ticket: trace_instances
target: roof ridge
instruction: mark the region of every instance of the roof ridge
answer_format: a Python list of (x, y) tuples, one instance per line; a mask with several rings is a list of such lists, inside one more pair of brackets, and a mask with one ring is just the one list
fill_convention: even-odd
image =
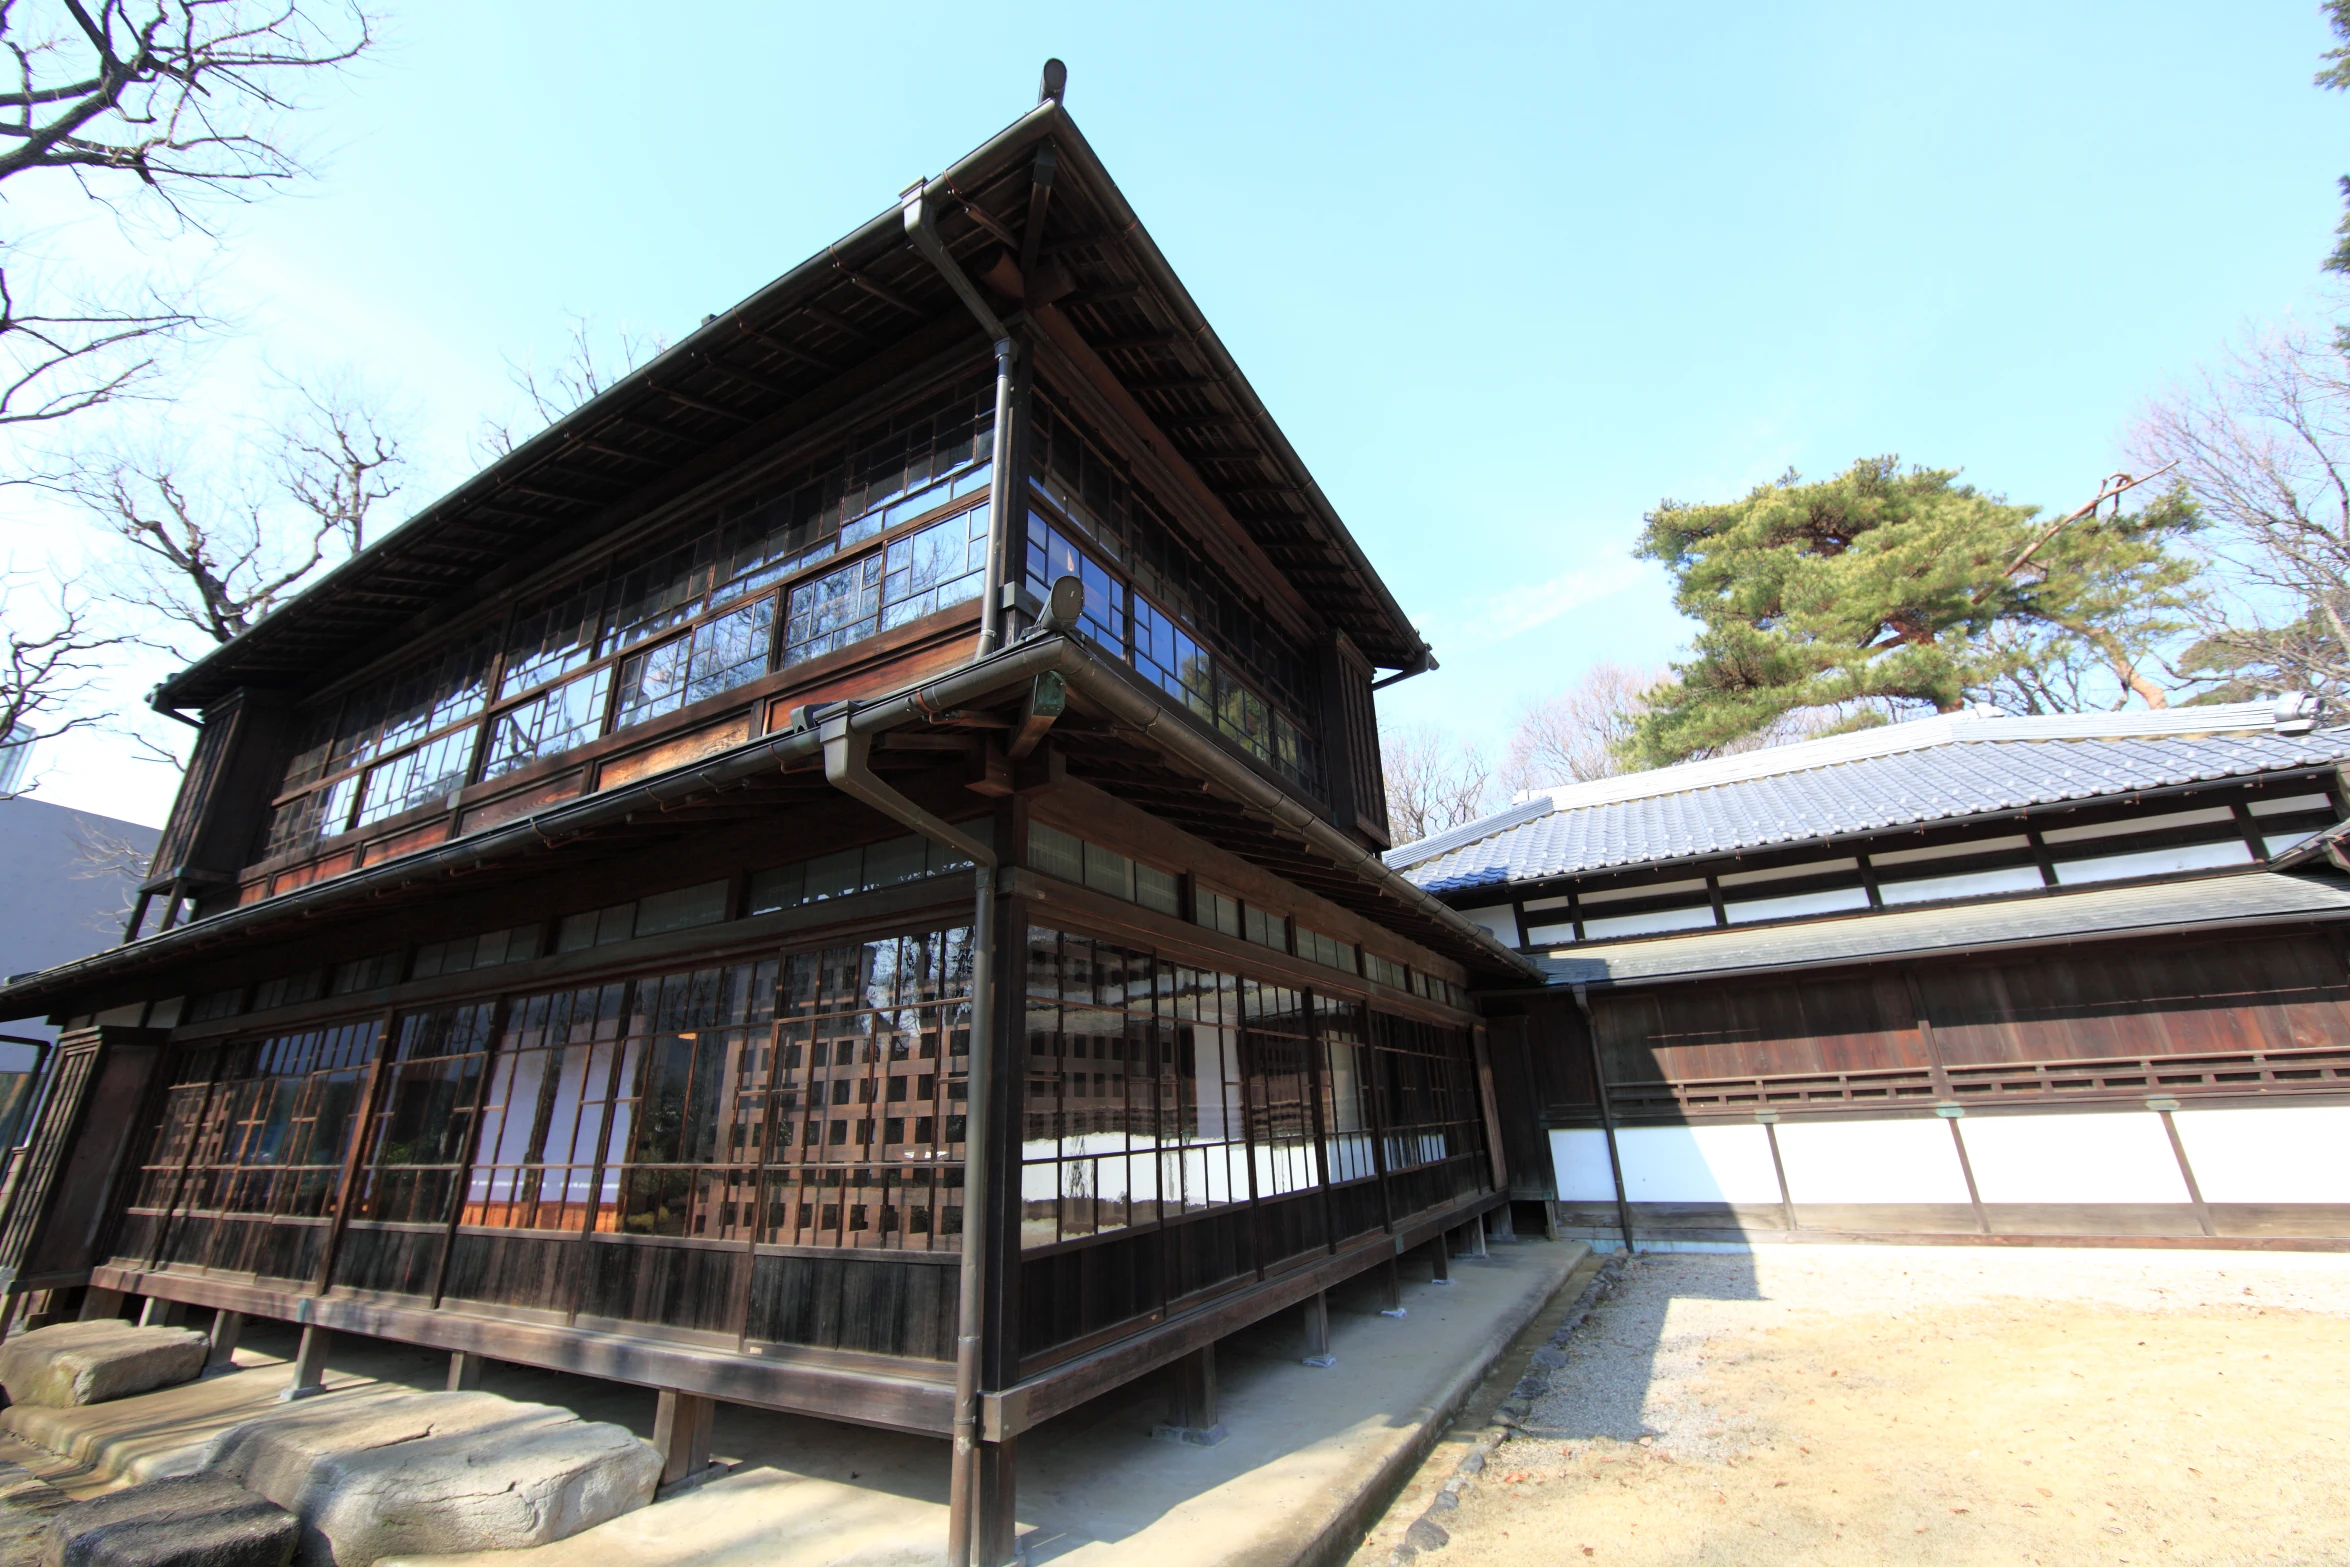
[(1484, 837), (1550, 814), (1556, 808), (1547, 796), (1537, 794), (1533, 798), (1516, 802), (1502, 810), (1384, 852), (1381, 858), (1391, 869), (1402, 870), (1475, 842)]
[(1548, 799), (1552, 810), (1571, 810), (1681, 793), (1955, 743), (2170, 737), (2226, 731), (2274, 731), (2280, 715), (2276, 701), (2260, 701), (2134, 712), (2018, 716), (1974, 713), (1943, 714), (1739, 754), (1530, 791), (1528, 799)]

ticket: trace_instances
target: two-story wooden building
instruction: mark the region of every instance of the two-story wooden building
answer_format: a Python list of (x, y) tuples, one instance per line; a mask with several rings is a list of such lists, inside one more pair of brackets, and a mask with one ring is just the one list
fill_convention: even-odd
[(1472, 1223), (1506, 1199), (1498, 1126), (1466, 986), (1533, 978), (1535, 963), (1388, 868), (1373, 685), (1430, 666), (1429, 652), (1060, 104), (1057, 66), (1035, 111), (464, 484), (155, 693), (202, 732), (125, 943), (7, 987), (0, 1010), (68, 1024), (51, 1090), (0, 1212), (0, 1275), (20, 1309), (116, 1311), (142, 1296), (627, 1380), (693, 1407), (712, 1398), (959, 1437), (955, 1493), (987, 1562), (1008, 1550), (1018, 1433), (1105, 1388), (1205, 1352), (1219, 1336)]

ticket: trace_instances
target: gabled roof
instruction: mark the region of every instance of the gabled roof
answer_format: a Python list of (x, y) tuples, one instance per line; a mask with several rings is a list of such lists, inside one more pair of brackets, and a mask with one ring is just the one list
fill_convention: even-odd
[[(842, 400), (842, 375), (922, 339), (943, 346), (966, 335), (982, 351), (979, 329), (937, 270), (907, 243), (901, 209), (893, 206), (693, 333), (340, 565), (248, 632), (163, 682), (152, 698), (160, 707), (199, 707), (242, 685), (296, 689), (380, 654), (490, 599), (502, 588), (816, 421)], [(1247, 536), (1287, 577), (1310, 608), (1348, 636), (1376, 666), (1405, 668), (1426, 651), (1420, 638), (1060, 103), (1045, 101), (932, 182), (954, 193), (939, 212), (940, 235), (965, 272), (977, 278), (998, 264), (1007, 236), (1024, 244), (1037, 153), (1049, 144), (1057, 156), (1039, 255), (1070, 285), (1055, 303)]]
[(1733, 756), (1540, 791), (1500, 813), (1387, 853), (1388, 863), (1431, 892), (1450, 893), (2048, 805), (2350, 761), (2350, 726), (2283, 735), (2274, 703), (2248, 703), (2148, 712), (2027, 717), (1946, 715)]

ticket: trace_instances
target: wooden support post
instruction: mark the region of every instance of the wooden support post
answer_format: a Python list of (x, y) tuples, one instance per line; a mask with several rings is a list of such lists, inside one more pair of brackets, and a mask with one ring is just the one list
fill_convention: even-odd
[(1493, 1222), (1491, 1232), (1492, 1238), (1502, 1241), (1515, 1241), (1514, 1218), (1514, 1202), (1505, 1201), (1492, 1215)]
[(1327, 1291), (1321, 1291), (1307, 1297), (1301, 1304), (1303, 1335), (1303, 1353), (1301, 1357), (1304, 1364), (1327, 1369), (1335, 1364), (1335, 1358), (1331, 1351)]
[(1383, 1263), (1381, 1270), (1385, 1304), (1380, 1311), (1381, 1315), (1393, 1318), (1403, 1318), (1407, 1313), (1401, 1302), (1401, 1285), (1400, 1262), (1391, 1256)]
[(313, 1325), (305, 1325), (300, 1336), (292, 1381), (279, 1395), (281, 1401), (299, 1400), (323, 1392), (327, 1353), (331, 1343), (332, 1331)]
[(84, 1290), (77, 1320), (87, 1322), (119, 1317), (125, 1292), (90, 1286)]
[(1222, 1441), (1227, 1433), (1218, 1418), (1215, 1346), (1212, 1342), (1177, 1359), (1168, 1368), (1168, 1419), (1153, 1432), (1154, 1436), (1197, 1446), (1211, 1446)]
[(1440, 1231), (1423, 1248), (1428, 1255), (1432, 1271), (1432, 1284), (1448, 1286), (1453, 1282), (1450, 1273), (1450, 1249), (1447, 1233)]
[(484, 1361), (480, 1354), (458, 1351), (450, 1355), (446, 1387), (449, 1392), (478, 1390), (481, 1385)]
[(142, 1304), (138, 1325), (144, 1327), (158, 1326), (165, 1327), (178, 1326), (184, 1318), (185, 1308), (183, 1303), (165, 1300), (158, 1297), (145, 1297)]
[(232, 1311), (220, 1310), (215, 1312), (209, 1335), (209, 1345), (206, 1363), (207, 1369), (233, 1365), (233, 1355), (244, 1324), (244, 1314)]
[(1017, 1559), (1016, 1484), (1016, 1440), (979, 1443), (977, 1512), (973, 1554), (975, 1567), (1005, 1567)]
[(660, 1391), (653, 1442), (664, 1458), (661, 1486), (674, 1487), (686, 1480), (698, 1478), (710, 1467), (715, 1401), (707, 1397), (666, 1389)]
[(1479, 1215), (1471, 1220), (1465, 1228), (1470, 1242), (1464, 1251), (1463, 1256), (1484, 1261), (1489, 1257), (1485, 1216)]

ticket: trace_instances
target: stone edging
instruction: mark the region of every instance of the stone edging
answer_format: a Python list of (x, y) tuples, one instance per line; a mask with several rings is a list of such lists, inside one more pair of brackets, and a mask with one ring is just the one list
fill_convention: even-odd
[(1387, 1567), (1404, 1567), (1426, 1551), (1439, 1550), (1450, 1543), (1450, 1535), (1439, 1518), (1458, 1509), (1461, 1496), (1477, 1483), (1494, 1448), (1512, 1435), (1550, 1385), (1551, 1372), (1564, 1365), (1565, 1345), (1624, 1272), (1624, 1255), (1616, 1252), (1603, 1262), (1549, 1338), (1535, 1351), (1527, 1371), (1496, 1410), (1490, 1423), (1474, 1437), (1470, 1448), (1421, 1515), (1407, 1527), (1402, 1542), (1390, 1554)]

